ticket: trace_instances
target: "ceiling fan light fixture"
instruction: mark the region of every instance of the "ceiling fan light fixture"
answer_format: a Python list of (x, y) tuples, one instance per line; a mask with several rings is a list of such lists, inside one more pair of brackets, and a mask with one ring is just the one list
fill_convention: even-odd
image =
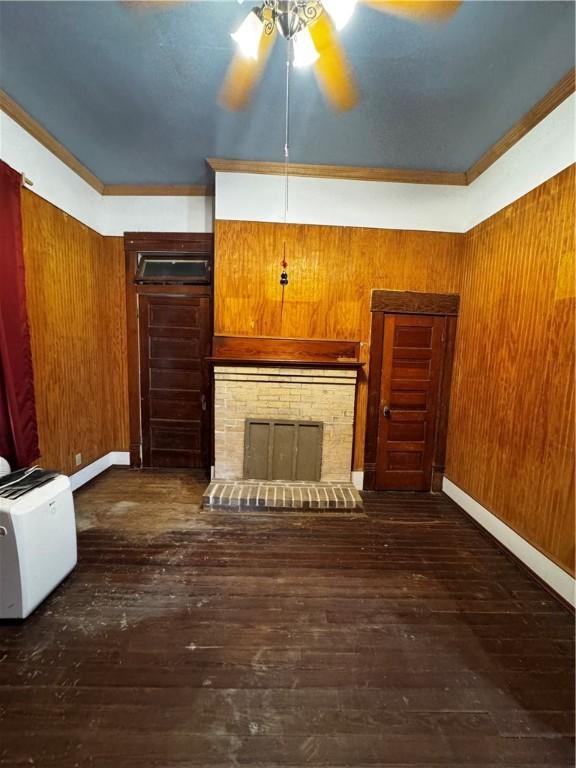
[(238, 46), (243, 56), (252, 59), (257, 60), (259, 51), (260, 43), (264, 30), (264, 26), (262, 20), (254, 8), (246, 17), (240, 26), (231, 36)]
[(319, 59), (320, 55), (315, 45), (309, 30), (306, 26), (293, 37), (294, 53), (294, 66), (298, 68), (304, 68), (314, 63)]
[(330, 16), (335, 26), (338, 31), (342, 30), (350, 20), (354, 12), (358, 0), (322, 0), (322, 4), (324, 8)]

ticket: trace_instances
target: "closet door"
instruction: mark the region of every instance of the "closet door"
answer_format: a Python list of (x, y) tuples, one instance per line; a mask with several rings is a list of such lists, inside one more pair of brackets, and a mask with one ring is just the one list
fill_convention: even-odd
[(402, 314), (385, 316), (384, 330), (376, 464), (376, 490), (396, 490), (429, 491), (431, 485), (436, 423), (444, 347), (446, 317)]
[(205, 468), (209, 466), (209, 375), (205, 361), (210, 353), (210, 299), (175, 295), (141, 295), (139, 297), (139, 314), (142, 450), (143, 467), (192, 468)]

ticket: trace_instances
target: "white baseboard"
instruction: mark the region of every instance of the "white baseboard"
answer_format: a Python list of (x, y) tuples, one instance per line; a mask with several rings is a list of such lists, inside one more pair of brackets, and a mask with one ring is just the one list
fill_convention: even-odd
[(121, 466), (130, 466), (130, 453), (127, 451), (115, 451), (108, 454), (110, 458), (110, 466), (120, 465)]
[(70, 480), (72, 491), (76, 490), (113, 465), (130, 465), (130, 456), (129, 452), (117, 452), (111, 452), (98, 459), (70, 476)]
[(363, 490), (364, 476), (364, 471), (354, 471), (354, 469), (351, 473), (351, 481), (354, 486), (358, 490)]
[(446, 477), (444, 477), (442, 487), (444, 492), (475, 520), (520, 560), (543, 581), (566, 601), (575, 606), (575, 580), (571, 576), (492, 513)]

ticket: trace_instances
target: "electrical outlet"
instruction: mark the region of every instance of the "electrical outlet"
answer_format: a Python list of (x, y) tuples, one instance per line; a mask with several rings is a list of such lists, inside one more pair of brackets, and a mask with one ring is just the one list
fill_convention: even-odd
[(82, 455), (81, 453), (77, 453), (75, 456), (75, 458), (76, 466), (80, 466), (82, 462)]

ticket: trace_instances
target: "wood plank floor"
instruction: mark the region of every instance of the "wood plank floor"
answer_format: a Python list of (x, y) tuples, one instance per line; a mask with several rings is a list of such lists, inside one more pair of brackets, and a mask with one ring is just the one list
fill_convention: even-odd
[(51, 768), (182, 768), (186, 766), (377, 766), (550, 768), (573, 765), (573, 617), (481, 534), (447, 498), (411, 495), (366, 495), (366, 514), (253, 514), (208, 513), (197, 509), (203, 487), (183, 474), (157, 474), (112, 470), (75, 496), (80, 532), (78, 569), (26, 623), (0, 623), (0, 765)]

